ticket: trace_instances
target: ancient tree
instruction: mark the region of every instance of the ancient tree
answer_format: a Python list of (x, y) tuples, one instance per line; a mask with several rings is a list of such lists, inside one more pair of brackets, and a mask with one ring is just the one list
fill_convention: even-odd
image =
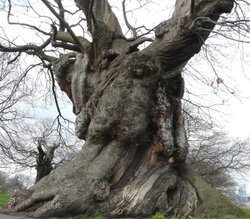
[[(72, 102), (74, 112), (76, 116), (75, 127), (77, 136), (86, 141), (80, 153), (69, 163), (54, 170), (29, 189), (18, 193), (13, 196), (13, 202), (5, 212), (26, 212), (35, 217), (62, 216), (76, 214), (94, 215), (99, 212), (108, 217), (148, 216), (158, 212), (168, 215), (186, 216), (191, 215), (216, 216), (222, 213), (240, 215), (239, 211), (235, 208), (222, 196), (214, 191), (189, 169), (185, 161), (188, 151), (188, 146), (184, 126), (181, 101), (184, 89), (184, 82), (182, 76), (183, 69), (192, 56), (198, 53), (219, 19), (222, 13), (230, 13), (234, 5), (234, 0), (177, 0), (171, 19), (163, 21), (154, 28), (155, 36), (153, 40), (135, 34), (134, 38), (126, 38), (117, 18), (107, 0), (74, 0), (85, 15), (88, 29), (92, 37), (91, 41), (75, 34), (64, 18), (64, 12), (62, 2), (58, 0), (50, 4), (47, 0), (41, 0), (58, 19), (59, 25), (51, 23), (52, 33), (44, 33), (48, 38), (41, 46), (30, 44), (22, 46), (0, 45), (1, 50), (7, 52), (21, 52), (38, 56), (43, 62), (44, 68), (49, 69), (61, 88), (68, 96)], [(56, 58), (46, 51), (47, 46), (60, 47), (73, 51)], [(139, 51), (138, 46), (147, 41), (151, 43), (145, 48)], [(57, 5), (59, 13), (52, 6)], [(36, 26), (36, 31), (41, 32)]]
[[(37, 183), (39, 181), (44, 177), (50, 174), (50, 173), (53, 169), (53, 167), (52, 162), (54, 157), (54, 153), (56, 149), (59, 145), (53, 144), (52, 146), (48, 146), (45, 140), (40, 138), (41, 139), (37, 139), (37, 148), (38, 152), (36, 169), (37, 173), (35, 182)], [(45, 148), (46, 150), (43, 149)]]

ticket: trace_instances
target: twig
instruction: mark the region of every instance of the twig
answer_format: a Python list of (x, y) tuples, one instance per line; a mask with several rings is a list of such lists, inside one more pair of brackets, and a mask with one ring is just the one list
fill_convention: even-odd
[(11, 64), (17, 60), (21, 54), (21, 52), (18, 52), (18, 53), (14, 58), (9, 61), (8, 60), (8, 65)]
[(43, 34), (48, 36), (49, 35), (51, 34), (49, 33), (48, 33), (33, 25), (27, 24), (28, 23), (13, 22), (10, 20), (11, 12), (12, 7), (11, 0), (8, 0), (9, 4), (8, 14), (7, 17), (8, 23), (12, 25), (16, 25), (25, 26), (33, 29)]
[(125, 23), (129, 30), (131, 30), (134, 38), (138, 37), (137, 36), (137, 32), (136, 32), (138, 28), (134, 28), (129, 22), (126, 15), (126, 5), (125, 7), (126, 0), (123, 0), (122, 3), (123, 16), (125, 21)]
[(55, 80), (53, 72), (50, 66), (49, 69), (49, 70), (52, 81), (52, 89), (53, 95), (55, 102), (56, 106), (59, 116), (63, 118), (60, 108), (57, 97), (55, 89)]

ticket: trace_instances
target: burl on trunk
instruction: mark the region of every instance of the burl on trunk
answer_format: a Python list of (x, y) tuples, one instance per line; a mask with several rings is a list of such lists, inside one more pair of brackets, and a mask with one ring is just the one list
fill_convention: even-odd
[(35, 217), (63, 216), (77, 214), (93, 215), (100, 213), (108, 217), (149, 216), (157, 212), (167, 215), (188, 216), (188, 215), (215, 216), (226, 213), (236, 215), (241, 213), (225, 197), (214, 191), (188, 168), (185, 162), (188, 151), (188, 144), (186, 138), (182, 113), (181, 99), (184, 91), (184, 83), (181, 73), (189, 59), (199, 50), (222, 13), (229, 13), (233, 6), (233, 0), (199, 0), (193, 1), (177, 0), (172, 18), (161, 23), (155, 28), (155, 38), (148, 47), (139, 52), (138, 46), (149, 39), (143, 37), (128, 39), (123, 35), (120, 25), (107, 0), (75, 0), (86, 16), (89, 30), (92, 36), (92, 42), (85, 41), (80, 53), (66, 54), (58, 63), (53, 63), (55, 76), (59, 84), (72, 101), (76, 120), (76, 133), (78, 137), (85, 140), (85, 144), (76, 158), (66, 165), (56, 169), (49, 175), (45, 177), (32, 187), (15, 195), (13, 205), (6, 211), (13, 212), (19, 212), (24, 211)]

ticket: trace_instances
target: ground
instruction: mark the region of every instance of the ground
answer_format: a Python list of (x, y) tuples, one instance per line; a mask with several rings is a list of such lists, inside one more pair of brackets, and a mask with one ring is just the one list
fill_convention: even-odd
[[(1, 207), (5, 206), (7, 203), (10, 197), (10, 194), (0, 194), (0, 211), (1, 213)], [(0, 213), (0, 218), (1, 219), (28, 219), (27, 217), (21, 216), (15, 216), (5, 215)], [(238, 218), (240, 219), (249, 219), (250, 217), (250, 208), (244, 208), (242, 209), (245, 214), (245, 216), (243, 217)], [(152, 215), (151, 219), (165, 219), (164, 216), (160, 215), (161, 214), (157, 214), (153, 216)], [(65, 219), (87, 219), (83, 217), (69, 217)], [(222, 218), (219, 219), (238, 219), (235, 217), (226, 216)], [(88, 219), (104, 219), (105, 218), (100, 215), (99, 215), (94, 218), (88, 218)], [(53, 218), (49, 218), (52, 219), (59, 219), (55, 217)], [(195, 219), (203, 219), (201, 218), (192, 218)], [(131, 218), (126, 218), (129, 219), (133, 219)], [(174, 219), (173, 217), (172, 219)]]

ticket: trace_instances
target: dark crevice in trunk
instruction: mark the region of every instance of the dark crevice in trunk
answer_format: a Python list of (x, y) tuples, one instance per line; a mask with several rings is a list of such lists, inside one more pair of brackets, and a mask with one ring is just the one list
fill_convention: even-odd
[[(197, 18), (192, 17), (190, 13), (190, 2), (182, 0), (176, 2), (176, 9), (172, 18), (163, 22), (156, 27), (156, 39), (145, 49), (137, 52), (137, 46), (146, 40), (141, 38), (130, 41), (123, 36), (119, 23), (107, 1), (75, 0), (86, 15), (88, 26), (94, 40), (87, 48), (84, 54), (74, 54), (73, 59), (70, 55), (60, 62), (62, 66), (55, 65), (57, 72), (55, 72), (59, 84), (73, 102), (76, 115), (76, 130), (77, 136), (85, 140), (85, 144), (79, 154), (69, 163), (54, 170), (27, 191), (15, 194), (16, 201), (8, 208), (9, 212), (25, 211), (29, 209), (34, 217), (40, 217), (60, 216), (68, 214), (82, 214), (93, 215), (99, 212), (108, 217), (141, 217), (150, 216), (156, 212), (171, 216), (214, 215), (215, 203), (226, 208), (230, 205), (216, 193), (187, 167), (185, 163), (188, 145), (186, 140), (183, 119), (181, 101), (184, 90), (184, 85), (181, 73), (187, 62), (194, 54), (198, 52), (214, 26), (211, 22)], [(208, 16), (215, 21), (220, 17), (217, 13), (229, 11), (229, 3), (234, 1), (212, 1), (196, 0), (200, 3), (195, 6), (196, 16)], [(240, 211), (234, 208), (231, 212), (235, 215)], [(209, 29), (203, 31), (199, 27)], [(212, 193), (214, 197), (207, 197)], [(207, 209), (214, 210), (209, 213)]]

